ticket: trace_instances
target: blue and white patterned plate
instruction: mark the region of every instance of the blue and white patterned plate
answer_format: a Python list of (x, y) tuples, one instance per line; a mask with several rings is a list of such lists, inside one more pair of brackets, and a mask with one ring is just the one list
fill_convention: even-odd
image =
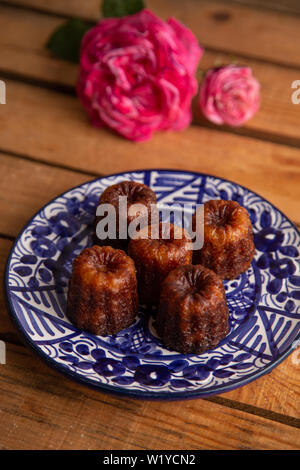
[[(49, 365), (80, 382), (106, 392), (123, 394), (134, 398), (169, 399), (180, 399), (206, 396), (224, 392), (245, 384), (268, 372), (286, 357), (298, 343), (300, 316), (300, 235), (294, 225), (277, 209), (261, 197), (238, 184), (212, 176), (190, 172), (167, 170), (147, 170), (114, 175), (89, 182), (66, 192), (49, 203), (33, 217), (18, 237), (11, 251), (6, 268), (6, 291), (12, 317), (30, 345)], [(235, 200), (248, 209), (254, 229), (256, 249), (256, 255), (249, 270), (234, 280), (225, 282), (227, 301), (230, 313), (230, 332), (217, 348), (200, 355), (184, 355), (165, 349), (156, 333), (153, 317), (141, 307), (135, 323), (129, 328), (113, 336), (96, 336), (83, 332), (70, 323), (65, 314), (67, 286), (73, 259), (86, 247), (91, 244), (91, 229), (99, 196), (106, 187), (126, 179), (135, 180), (149, 185), (156, 193), (159, 204), (186, 203), (195, 204), (218, 198)]]

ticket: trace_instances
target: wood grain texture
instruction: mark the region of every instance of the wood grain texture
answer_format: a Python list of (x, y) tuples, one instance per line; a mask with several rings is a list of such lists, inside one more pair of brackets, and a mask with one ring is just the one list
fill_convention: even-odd
[[(0, 165), (7, 178), (0, 180), (0, 205), (2, 217), (0, 219), (0, 234), (4, 228), (11, 237), (16, 236), (21, 228), (35, 212), (53, 197), (69, 188), (86, 181), (88, 175), (77, 173), (35, 162), (27, 161), (23, 159), (5, 155), (0, 155)], [(271, 373), (246, 386), (222, 395), (227, 399), (242, 404), (267, 410), (272, 413), (276, 413), (294, 418), (300, 418), (298, 403), (300, 394), (300, 385), (297, 374), (298, 370), (290, 357)], [(16, 329), (9, 317), (5, 304), (3, 290), (0, 289), (0, 339), (10, 340), (15, 343), (21, 341)], [(0, 267), (1, 274), (12, 243), (13, 242), (0, 238)], [(2, 288), (2, 281), (0, 277), (0, 284)]]
[(1, 420), (0, 428), (6, 430), (1, 439), (1, 449), (165, 449), (294, 449), (300, 447), (300, 436), (296, 428), (240, 411), (222, 406), (207, 400), (197, 400), (178, 402), (147, 402), (109, 396), (83, 387), (59, 375), (44, 365), (36, 356), (23, 348), (9, 344), (7, 348), (7, 364), (0, 367), (0, 385), (2, 401)]
[(9, 0), (4, 2), (7, 4), (16, 5), (22, 7), (26, 7), (47, 13), (47, 12), (69, 17), (78, 17), (87, 20), (97, 21), (100, 17), (101, 11), (101, 0), (88, 0), (84, 1), (80, 0), (51, 0), (51, 2), (44, 0)]
[(0, 203), (1, 211), (3, 215), (0, 219), (0, 233), (15, 237), (29, 219), (42, 207), (53, 198), (65, 191), (86, 181), (92, 179), (92, 175), (61, 169), (47, 165), (24, 160), (0, 153), (0, 165), (1, 169), (0, 186)]
[(44, 80), (50, 83), (72, 87), (75, 82), (77, 74), (77, 65), (63, 60), (59, 60), (48, 51), (46, 47), (47, 40), (53, 31), (58, 27), (63, 24), (65, 20), (58, 18), (20, 9), (12, 8), (0, 4), (0, 46), (1, 62), (0, 67), (2, 71), (22, 75), (27, 78), (39, 80)]
[(300, 346), (293, 353), (267, 375), (260, 379), (245, 386), (224, 394), (221, 396), (227, 399), (240, 403), (249, 404), (262, 409), (276, 412), (284, 416), (289, 416), (294, 418), (300, 420), (300, 408), (299, 409), (300, 397), (299, 368), (300, 350)]
[[(1, 62), (0, 67), (3, 72), (19, 75), (21, 79), (34, 80), (53, 86), (74, 90), (78, 72), (78, 66), (54, 57), (45, 47), (48, 38), (52, 31), (60, 25), (64, 20), (30, 11), (25, 11), (0, 5), (0, 50)], [(299, 71), (284, 67), (265, 63), (224, 53), (206, 51), (199, 65), (199, 82), (201, 82), (201, 72), (217, 65), (231, 63), (234, 59), (236, 63), (249, 66), (261, 84), (262, 94), (261, 108), (254, 118), (247, 122), (240, 130), (228, 129), (234, 131), (257, 133), (275, 139), (294, 143), (300, 146), (299, 126), (300, 122), (300, 107), (292, 103), (291, 98), (292, 90), (291, 85), (300, 73), (300, 67)], [(194, 113), (194, 121), (199, 123), (206, 124), (206, 120), (202, 117), (195, 98)]]
[(85, 114), (77, 99), (47, 90), (11, 81), (7, 81), (7, 105), (0, 107), (0, 124), (2, 131), (0, 135), (0, 150), (28, 155), (32, 158), (70, 167), (95, 174), (108, 174), (123, 171), (153, 167), (183, 169), (203, 172), (230, 179), (246, 186), (270, 200), (296, 222), (299, 222), (300, 174), (300, 153), (298, 149), (219, 131), (192, 126), (182, 132), (170, 132), (157, 134), (151, 141), (140, 144), (129, 142), (104, 129), (92, 128)]
[[(251, 8), (242, 5), (205, 0), (190, 0), (186, 2), (179, 0), (147, 0), (147, 7), (163, 18), (173, 16), (181, 21), (195, 33), (201, 44), (207, 47), (247, 56), (290, 66), (300, 66), (299, 17), (275, 11)], [(32, 7), (39, 10), (53, 12), (69, 16), (76, 16), (97, 21), (100, 17), (99, 8), (99, 1), (95, 0), (88, 1), (72, 0), (53, 0), (49, 2), (42, 0), (9, 0), (9, 3)]]
[[(263, 195), (299, 224), (300, 176), (300, 142), (299, 133), (300, 115), (297, 107), (290, 102), (291, 82), (299, 77), (300, 65), (299, 16), (243, 5), (250, 0), (240, 0), (224, 2), (203, 0), (147, 0), (147, 6), (162, 17), (175, 16), (193, 30), (206, 49), (200, 66), (202, 70), (221, 63), (235, 61), (251, 66), (262, 85), (263, 102), (260, 112), (240, 130), (244, 135), (237, 135), (227, 128), (211, 128), (195, 110), (195, 125), (181, 133), (161, 133), (142, 145), (131, 143), (106, 130), (93, 128), (76, 98), (69, 93), (76, 80), (77, 66), (55, 59), (44, 47), (49, 34), (67, 17), (76, 16), (88, 19), (99, 19), (99, 0), (6, 0), (0, 7), (0, 69), (7, 77), (18, 77), (29, 84), (7, 79), (7, 104), (0, 107), (0, 234), (14, 238), (26, 221), (45, 203), (58, 194), (97, 175), (151, 167), (184, 169), (209, 173), (236, 181)], [(22, 341), (10, 319), (4, 302), (3, 269), (12, 241), (0, 236), (0, 339), (7, 341), (7, 364), (0, 367), (0, 449), (214, 449), (300, 449), (299, 420), (299, 349), (292, 354), (269, 374), (239, 389), (207, 399), (166, 403), (138, 401), (106, 395), (77, 384), (48, 368)], [(68, 93), (57, 93), (54, 88)], [(286, 5), (294, 0), (284, 0)]]
[[(205, 71), (213, 67), (234, 62), (240, 64), (250, 67), (261, 86), (261, 103), (260, 108), (256, 115), (240, 128), (229, 128), (227, 125), (227, 130), (236, 132), (249, 133), (249, 135), (265, 137), (276, 141), (294, 144), (300, 147), (299, 127), (300, 125), (300, 105), (296, 105), (292, 103), (291, 98), (292, 92), (296, 91), (290, 87), (293, 82), (300, 73), (295, 70), (275, 65), (260, 62), (236, 56), (214, 52), (205, 51), (202, 59), (199, 65), (200, 70)], [(194, 122), (206, 124), (206, 119), (202, 116), (197, 101), (194, 106)], [(222, 126), (212, 126), (216, 129), (222, 129)], [(201, 84), (201, 77), (198, 82)]]
[(300, 13), (300, 5), (298, 0), (227, 0), (223, 0), (225, 4), (228, 1), (230, 3), (235, 3), (244, 5), (248, 6), (252, 8), (260, 8), (269, 9), (272, 11), (277, 10), (281, 12), (285, 12), (293, 14), (295, 13), (298, 14)]

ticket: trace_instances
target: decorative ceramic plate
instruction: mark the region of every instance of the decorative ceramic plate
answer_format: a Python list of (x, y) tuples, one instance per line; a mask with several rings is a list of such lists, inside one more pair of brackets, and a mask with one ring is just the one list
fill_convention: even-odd
[[(235, 183), (208, 175), (189, 172), (168, 170), (147, 170), (114, 175), (89, 182), (70, 190), (50, 202), (33, 217), (18, 237), (11, 251), (6, 268), (6, 291), (12, 317), (30, 345), (49, 365), (80, 382), (106, 392), (123, 394), (129, 397), (159, 399), (181, 399), (206, 396), (224, 392), (245, 384), (268, 372), (286, 357), (299, 342), (300, 308), (300, 235), (294, 225), (278, 209), (258, 195)], [(225, 199), (236, 200), (249, 211), (254, 231), (256, 254), (249, 270), (234, 280), (225, 282), (227, 301), (230, 313), (228, 335), (216, 348), (200, 355), (183, 355), (164, 348), (156, 332), (154, 317), (141, 306), (137, 319), (131, 327), (113, 336), (95, 336), (77, 329), (65, 316), (67, 287), (73, 259), (86, 247), (91, 244), (92, 225), (99, 196), (106, 187), (127, 179), (134, 180), (149, 185), (156, 193), (159, 204), (185, 203), (191, 207), (211, 199)]]

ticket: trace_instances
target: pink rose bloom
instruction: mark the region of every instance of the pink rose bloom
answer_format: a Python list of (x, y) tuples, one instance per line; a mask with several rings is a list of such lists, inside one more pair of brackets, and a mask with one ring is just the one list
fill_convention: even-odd
[(207, 119), (217, 124), (227, 124), (231, 126), (240, 126), (254, 115), (259, 108), (260, 100), (260, 85), (256, 78), (253, 76), (250, 68), (233, 65), (229, 65), (209, 70), (205, 77), (200, 89), (199, 100), (200, 108)]
[(77, 85), (77, 94), (95, 126), (105, 125), (127, 138), (136, 141), (142, 141), (150, 138), (154, 131), (170, 129), (182, 130), (191, 122), (191, 100), (197, 90), (197, 82), (194, 76), (198, 62), (203, 52), (191, 31), (172, 18), (166, 22), (160, 19), (147, 9), (136, 14), (120, 18), (111, 18), (103, 20), (85, 34), (81, 44), (80, 73)]

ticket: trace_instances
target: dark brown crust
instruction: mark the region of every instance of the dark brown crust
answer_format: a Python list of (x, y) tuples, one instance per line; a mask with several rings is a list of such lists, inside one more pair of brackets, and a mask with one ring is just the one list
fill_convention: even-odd
[(159, 239), (150, 239), (151, 226), (146, 227), (143, 233), (147, 232), (148, 238), (142, 238), (131, 240), (129, 245), (128, 253), (134, 260), (137, 272), (139, 299), (141, 304), (149, 304), (156, 305), (159, 301), (160, 290), (162, 282), (170, 271), (182, 265), (189, 264), (192, 262), (191, 240), (188, 234), (180, 228), (175, 228), (181, 232), (181, 239), (174, 238), (174, 225), (170, 223), (170, 240), (162, 239), (162, 228), (163, 224), (159, 223)]
[(79, 328), (97, 335), (107, 335), (114, 334), (125, 328), (129, 327), (134, 321), (138, 307), (137, 284), (134, 262), (122, 251), (107, 247), (94, 246), (86, 249), (74, 260), (72, 274), (69, 283), (67, 306), (67, 317)]
[[(215, 272), (223, 279), (233, 279), (248, 269), (255, 254), (252, 226), (247, 210), (234, 201), (214, 200), (204, 203), (204, 244), (202, 249), (194, 252), (193, 259), (193, 264), (201, 264), (211, 269)], [(195, 231), (195, 215), (192, 222)]]
[(186, 265), (178, 268), (169, 273), (162, 284), (159, 307), (157, 317), (157, 330), (165, 346), (169, 348), (185, 354), (191, 353), (200, 354), (210, 349), (215, 348), (218, 344), (228, 333), (228, 311), (224, 289), (222, 281), (214, 272), (200, 265)]
[[(123, 181), (123, 182), (112, 185), (106, 188), (104, 192), (101, 194), (98, 205), (105, 204), (111, 204), (116, 208), (117, 224), (116, 232), (117, 238), (113, 240), (100, 240), (96, 234), (96, 228), (97, 224), (101, 219), (101, 217), (96, 217), (95, 226), (95, 235), (94, 237), (95, 243), (101, 246), (109, 245), (117, 249), (121, 249), (127, 251), (128, 248), (129, 238), (123, 239), (119, 239), (119, 213), (118, 209), (119, 205), (119, 196), (126, 196), (128, 199), (127, 210), (127, 214), (133, 204), (143, 204), (146, 208), (146, 212), (145, 216), (149, 216), (146, 225), (150, 222), (151, 204), (156, 205), (156, 195), (147, 185), (133, 181)], [(130, 216), (126, 217), (126, 221), (127, 225), (134, 220), (135, 216)]]

